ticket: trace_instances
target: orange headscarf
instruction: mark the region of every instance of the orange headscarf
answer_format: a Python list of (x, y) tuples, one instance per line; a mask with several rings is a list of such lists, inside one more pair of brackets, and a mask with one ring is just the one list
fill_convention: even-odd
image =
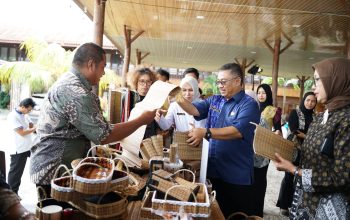
[(327, 95), (326, 108), (330, 111), (340, 108), (344, 107), (350, 104), (350, 60), (343, 58), (329, 58), (314, 64), (313, 67), (318, 73), (323, 84), (325, 91)]

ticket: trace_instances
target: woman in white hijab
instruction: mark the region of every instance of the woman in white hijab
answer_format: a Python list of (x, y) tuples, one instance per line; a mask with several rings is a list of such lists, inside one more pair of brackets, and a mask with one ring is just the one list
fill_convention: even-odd
[[(191, 123), (196, 127), (205, 127), (206, 120), (196, 121), (193, 116), (186, 113), (176, 102), (172, 102), (169, 107), (168, 111), (165, 116), (163, 116), (164, 110), (158, 110), (155, 118), (159, 125), (161, 129), (166, 130), (173, 126), (175, 127), (175, 131), (186, 132), (192, 129)], [(182, 92), (183, 97), (187, 100), (191, 102), (200, 100), (200, 95), (198, 87), (198, 83), (197, 80), (190, 76), (186, 76), (186, 77), (182, 79), (180, 85)]]

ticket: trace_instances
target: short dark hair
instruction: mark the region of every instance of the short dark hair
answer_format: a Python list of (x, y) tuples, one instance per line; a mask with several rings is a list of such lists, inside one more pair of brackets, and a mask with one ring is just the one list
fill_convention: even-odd
[(19, 105), (20, 107), (24, 107), (26, 108), (30, 107), (34, 108), (34, 107), (36, 104), (33, 100), (32, 98), (25, 98), (27, 99), (23, 99), (20, 103)]
[(93, 60), (96, 65), (102, 61), (105, 54), (105, 52), (102, 47), (94, 43), (90, 42), (91, 43), (85, 43), (80, 46), (79, 47), (76, 51), (73, 59), (72, 63), (80, 67), (84, 64), (88, 62), (89, 60)]
[(169, 72), (165, 70), (160, 68), (161, 69), (156, 70), (158, 71), (156, 72), (162, 76), (166, 77), (166, 78), (169, 82), (170, 77), (170, 73)]
[(236, 63), (227, 63), (220, 67), (219, 71), (223, 71), (230, 70), (230, 73), (233, 75), (238, 75), (236, 76), (240, 77), (241, 81), (241, 86), (243, 83), (243, 73), (240, 65)]
[(199, 71), (195, 68), (187, 68), (184, 72), (183, 74), (184, 76), (189, 73), (194, 73), (196, 77), (197, 80), (199, 80)]

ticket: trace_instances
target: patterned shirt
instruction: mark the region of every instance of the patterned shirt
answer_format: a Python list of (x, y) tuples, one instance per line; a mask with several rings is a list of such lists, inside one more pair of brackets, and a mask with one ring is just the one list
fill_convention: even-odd
[(98, 144), (110, 134), (111, 130), (110, 124), (104, 118), (100, 106), (99, 98), (92, 92), (92, 87), (88, 81), (83, 75), (73, 68), (71, 71), (63, 75), (50, 89), (44, 101), (41, 111), (37, 127), (37, 132), (40, 138), (40, 142), (34, 146), (31, 151), (31, 164), (30, 171), (31, 179), (35, 184), (48, 185), (53, 176), (55, 170), (61, 162), (69, 167), (72, 160), (79, 158), (85, 157), (86, 151), (90, 146), (90, 141)]
[(219, 178), (228, 183), (240, 185), (251, 185), (253, 180), (253, 162), (254, 153), (252, 145), (255, 127), (249, 122), (259, 123), (260, 117), (259, 108), (257, 102), (242, 90), (238, 93), (228, 100), (224, 97), (220, 95), (214, 95), (205, 100), (193, 103), (199, 112), (201, 116), (195, 117), (196, 121), (207, 118), (206, 128), (222, 128), (232, 126), (236, 128), (244, 138), (238, 139), (222, 140), (210, 139), (208, 169), (208, 177), (213, 178)]
[[(302, 147), (302, 155), (301, 159), (302, 169), (302, 178), (298, 177), (298, 183), (293, 200), (291, 214), (291, 219), (350, 219), (350, 205), (348, 199), (350, 195), (350, 106), (348, 106), (329, 113), (328, 121), (322, 125), (323, 115), (318, 115), (311, 124)], [(334, 158), (325, 155), (320, 152), (321, 145), (327, 136), (333, 136), (333, 150)]]

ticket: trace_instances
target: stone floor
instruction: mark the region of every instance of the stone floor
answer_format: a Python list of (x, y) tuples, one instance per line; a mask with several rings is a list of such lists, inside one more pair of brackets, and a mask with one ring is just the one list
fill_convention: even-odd
[[(273, 163), (270, 163), (268, 174), (268, 184), (267, 191), (265, 199), (265, 203), (264, 212), (265, 212), (264, 219), (270, 220), (287, 219), (280, 216), (279, 213), (279, 209), (275, 206), (277, 199), (279, 191), (281, 180), (284, 174), (284, 173), (277, 171)], [(22, 181), (19, 192), (19, 195), (22, 199), (21, 203), (30, 211), (35, 212), (35, 208), (37, 201), (37, 196), (35, 186), (29, 179), (29, 160), (28, 160), (22, 179)], [(8, 111), (6, 110), (0, 109), (0, 132), (2, 140), (0, 144), (0, 150), (7, 152), (8, 150), (8, 141), (6, 137), (8, 137), (7, 133), (6, 118)], [(9, 169), (10, 159), (8, 154), (6, 154), (7, 173)]]

